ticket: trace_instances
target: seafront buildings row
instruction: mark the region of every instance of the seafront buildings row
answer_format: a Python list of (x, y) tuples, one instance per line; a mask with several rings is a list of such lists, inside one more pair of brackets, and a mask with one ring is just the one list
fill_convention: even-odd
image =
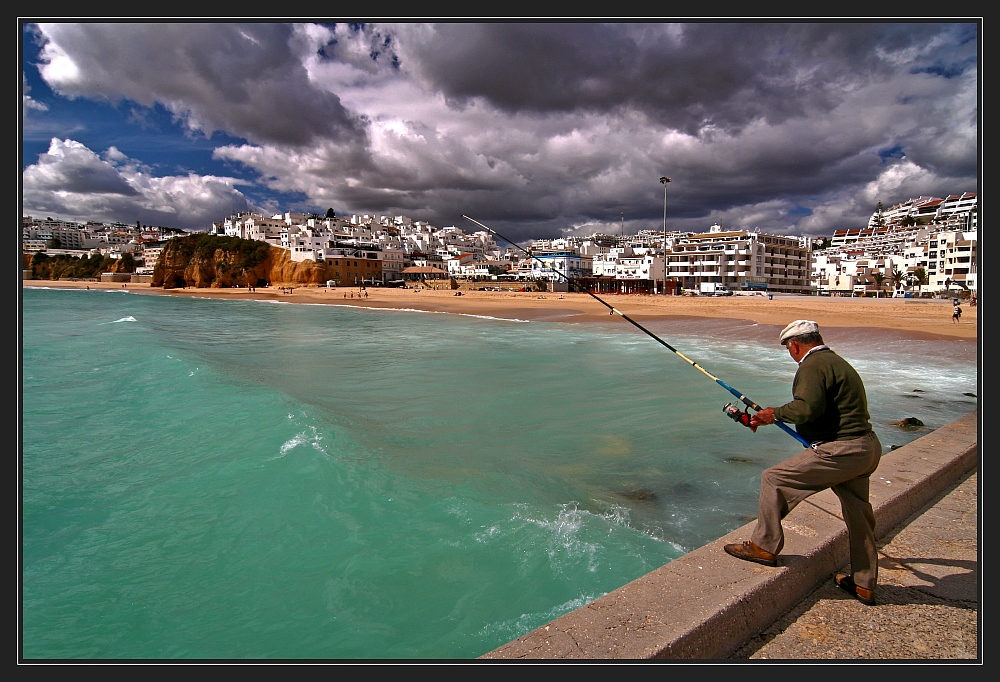
[[(598, 292), (694, 294), (720, 288), (739, 294), (774, 292), (827, 295), (972, 295), (978, 293), (978, 201), (976, 192), (942, 198), (918, 197), (883, 209), (880, 204), (864, 228), (838, 231), (825, 239), (726, 229), (716, 223), (701, 233), (646, 230), (632, 236), (603, 234), (534, 241), (523, 249), (498, 245), (489, 231), (466, 232), (454, 226), (438, 227), (401, 216), (352, 215), (342, 216), (293, 213), (266, 215), (252, 211), (238, 212), (211, 226), (209, 233), (263, 241), (287, 251), (292, 261), (311, 260), (330, 264), (335, 286), (376, 285), (416, 280), (450, 279), (500, 283), (545, 281), (553, 290), (568, 290), (567, 278)], [(168, 239), (186, 234), (180, 230), (118, 224), (76, 223), (22, 217), (22, 247), (25, 252), (68, 253), (81, 256), (96, 252), (116, 258), (129, 252), (138, 264), (137, 274), (150, 273)]]

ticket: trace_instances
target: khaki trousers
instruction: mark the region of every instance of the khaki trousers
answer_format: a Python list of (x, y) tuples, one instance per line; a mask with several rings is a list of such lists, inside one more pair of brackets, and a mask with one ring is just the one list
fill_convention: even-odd
[(852, 578), (856, 585), (873, 590), (877, 583), (878, 566), (875, 542), (875, 518), (869, 499), (870, 477), (877, 467), (882, 453), (882, 445), (874, 432), (858, 439), (821, 443), (807, 449), (762, 472), (758, 520), (751, 539), (758, 547), (774, 554), (779, 554), (785, 544), (781, 521), (799, 502), (820, 491), (831, 487), (840, 500), (843, 516), (849, 535)]

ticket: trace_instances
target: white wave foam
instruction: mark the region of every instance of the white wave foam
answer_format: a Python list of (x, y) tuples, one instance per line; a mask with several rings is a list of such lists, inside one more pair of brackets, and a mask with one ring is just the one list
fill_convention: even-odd
[(452, 315), (504, 322), (519, 323), (529, 323), (530, 320), (515, 318), (509, 318), (486, 315), (445, 311), (431, 311), (412, 308), (384, 307), (367, 306), (336, 303), (320, 303), (308, 302), (304, 303), (275, 300), (263, 300), (254, 302), (290, 305), (299, 305), (323, 307), (335, 307), (366, 310), (370, 312), (403, 313), (417, 313), (441, 315)]
[(546, 552), (553, 568), (559, 571), (560, 558), (584, 558), (587, 563), (587, 570), (593, 572), (598, 568), (597, 556), (601, 547), (594, 543), (581, 539), (580, 534), (588, 518), (603, 518), (588, 511), (579, 509), (577, 502), (560, 505), (559, 511), (554, 519), (525, 517), (519, 512), (515, 514), (514, 518), (533, 524), (549, 533), (549, 544)]
[(622, 505), (612, 504), (606, 512), (602, 516), (608, 521), (617, 525), (626, 526), (626, 527), (630, 526), (630, 509)]
[[(328, 453), (322, 443), (323, 438), (318, 429), (314, 426), (310, 426), (305, 430), (295, 435), (283, 443), (279, 449), (279, 454), (272, 458), (272, 460), (282, 458), (294, 449), (300, 446), (309, 446), (324, 456)], [(294, 417), (290, 413), (289, 418)]]
[(124, 322), (137, 322), (136, 318), (132, 316), (127, 316), (111, 322), (107, 322), (101, 323), (101, 325), (110, 324), (114, 324)]
[(606, 593), (594, 595), (582, 595), (555, 606), (547, 611), (522, 614), (516, 618), (486, 624), (480, 632), (482, 636), (489, 637), (494, 633), (498, 633), (512, 640), (532, 630), (542, 624), (547, 623), (573, 610), (583, 607), (601, 597)]
[(531, 321), (518, 318), (506, 318), (487, 315), (467, 313), (460, 313), (448, 311), (432, 311), (410, 308), (379, 307), (356, 306), (341, 304), (316, 304), (319, 305), (332, 305), (337, 307), (360, 308), (374, 312), (398, 312), (419, 313), (441, 315), (453, 315), (505, 322), (526, 323)]

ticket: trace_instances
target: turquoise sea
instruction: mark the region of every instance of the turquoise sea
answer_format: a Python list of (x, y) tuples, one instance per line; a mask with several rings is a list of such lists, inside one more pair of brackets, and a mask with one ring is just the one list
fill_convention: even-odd
[[(749, 522), (755, 515), (760, 471), (800, 448), (790, 436), (772, 427), (754, 434), (722, 415), (733, 395), (617, 316), (601, 326), (331, 306), (161, 297), (124, 292), (24, 288), (21, 303), (21, 641), (24, 660), (113, 659), (287, 660), (472, 659)], [(926, 434), (888, 425), (912, 415), (933, 429), (977, 408), (977, 345), (971, 342), (905, 340), (888, 332), (825, 331), (829, 345), (853, 362), (867, 382), (873, 421), (886, 450)], [(777, 327), (724, 320), (684, 320), (647, 326), (720, 379), (764, 405), (788, 401), (794, 364), (776, 342)]]

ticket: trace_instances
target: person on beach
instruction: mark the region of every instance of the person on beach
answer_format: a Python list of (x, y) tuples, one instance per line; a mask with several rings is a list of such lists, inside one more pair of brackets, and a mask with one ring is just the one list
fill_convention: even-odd
[(960, 323), (960, 318), (962, 314), (962, 309), (958, 303), (955, 303), (953, 311), (953, 315), (952, 317), (953, 323)]
[(725, 546), (724, 551), (737, 558), (773, 567), (785, 543), (781, 522), (799, 502), (820, 491), (831, 487), (839, 499), (849, 535), (851, 571), (833, 576), (837, 585), (867, 605), (873, 604), (878, 571), (875, 537), (875, 517), (869, 498), (870, 478), (880, 462), (883, 447), (871, 426), (864, 383), (854, 368), (825, 344), (815, 321), (797, 319), (782, 330), (778, 339), (798, 365), (792, 384), (793, 400), (779, 407), (764, 407), (750, 418), (751, 429), (779, 421), (796, 425), (796, 431), (812, 445), (762, 473), (758, 518), (750, 540)]

